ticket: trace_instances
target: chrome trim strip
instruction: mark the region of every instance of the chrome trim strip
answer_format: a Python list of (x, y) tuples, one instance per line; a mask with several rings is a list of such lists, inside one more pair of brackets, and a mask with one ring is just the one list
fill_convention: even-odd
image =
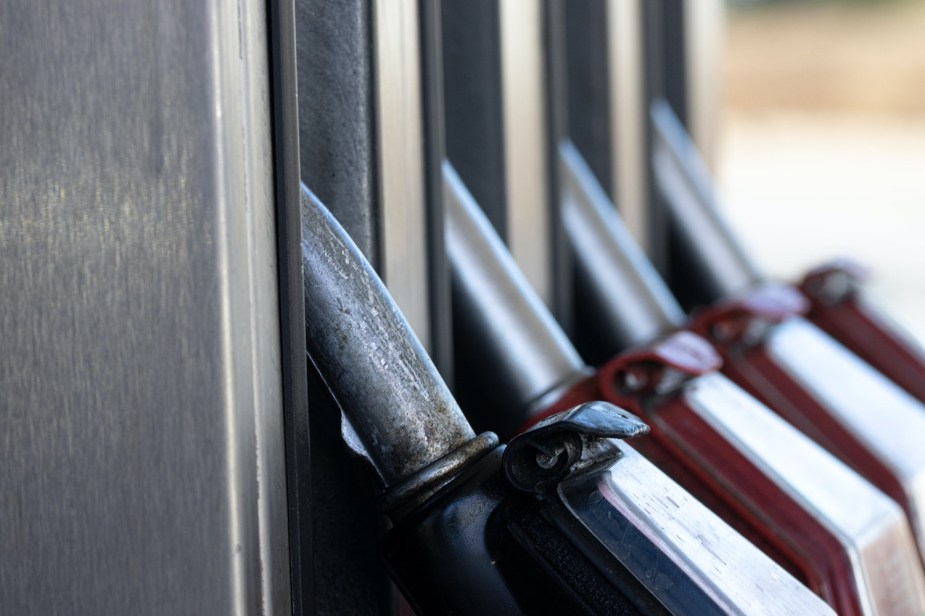
[(885, 495), (722, 375), (714, 374), (695, 379), (685, 388), (684, 399), (695, 412), (781, 488), (810, 511), (839, 538), (852, 557), (857, 579), (865, 582), (865, 588), (857, 588), (867, 613), (908, 614), (925, 613), (925, 580), (914, 546), (914, 541), (901, 509)]

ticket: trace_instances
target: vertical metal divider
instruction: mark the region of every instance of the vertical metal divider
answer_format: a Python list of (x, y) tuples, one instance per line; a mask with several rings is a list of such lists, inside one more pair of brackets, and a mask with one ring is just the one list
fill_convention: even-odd
[(644, 249), (648, 249), (650, 234), (650, 195), (647, 184), (646, 136), (647, 132), (644, 54), (645, 37), (640, 26), (644, 0), (606, 0), (606, 40), (604, 46), (607, 65), (606, 83), (610, 84), (609, 90), (611, 95), (607, 103), (611, 120), (609, 138), (612, 145), (612, 182), (603, 177), (599, 178), (608, 191), (627, 225)]
[(562, 328), (571, 336), (575, 327), (572, 259), (567, 243), (561, 212), (562, 202), (565, 189), (560, 166), (559, 145), (564, 141), (570, 139), (568, 105), (556, 104), (556, 100), (567, 96), (568, 83), (567, 78), (568, 64), (566, 54), (566, 0), (544, 0), (543, 13), (543, 37), (545, 78), (546, 144), (549, 195), (547, 207), (549, 214), (549, 228), (546, 241), (550, 246), (547, 258), (550, 262), (551, 285), (549, 306)]
[(282, 405), (286, 459), (285, 463), (289, 538), (289, 563), (292, 615), (297, 616), (315, 613), (313, 584), (311, 458), (308, 404), (304, 300), (302, 287), (300, 187), (295, 26), (295, 8), (293, 0), (270, 0), (269, 5), (269, 34), (275, 200), (281, 353)]
[(419, 0), (419, 17), (421, 48), (422, 93), (424, 148), (425, 204), (427, 220), (427, 255), (429, 290), (430, 328), (430, 356), (446, 382), (452, 389), (453, 383), (452, 312), (450, 270), (445, 244), (445, 214), (442, 166), (446, 156), (445, 124), (443, 86), (442, 20), (442, 0)]
[(646, 167), (647, 217), (648, 230), (646, 237), (640, 239), (651, 261), (666, 279), (670, 279), (670, 249), (671, 243), (668, 217), (658, 195), (651, 159), (654, 146), (654, 139), (648, 115), (648, 107), (654, 101), (666, 97), (672, 80), (669, 75), (667, 68), (670, 59), (667, 53), (666, 37), (671, 9), (677, 5), (667, 6), (679, 0), (647, 0), (643, 5), (641, 26), (644, 38), (645, 96), (644, 116), (640, 120), (646, 128), (644, 159)]
[(715, 161), (717, 123), (721, 105), (721, 88), (722, 58), (725, 46), (724, 34), (725, 0), (699, 0), (687, 6), (683, 16), (684, 31), (687, 113), (687, 125), (694, 141), (706, 160), (708, 167), (713, 168)]
[(0, 446), (0, 613), (283, 614), (291, 610), (281, 353), (277, 226), (270, 32), (268, 5), (258, 0), (155, 3), (131, 0), (114, 7), (91, 1), (50, 0), (39, 5), (0, 7), (0, 211), (0, 244), (3, 248), (0, 311), (0, 405), (3, 417)]
[(570, 138), (620, 212), (624, 221), (638, 243), (648, 252), (652, 247), (653, 225), (646, 152), (648, 135), (646, 79), (644, 61), (646, 57), (644, 46), (648, 40), (643, 31), (645, 10), (658, 11), (642, 0), (580, 0), (568, 3), (566, 15), (568, 70), (569, 130)]
[(614, 61), (608, 50), (625, 40), (616, 36), (613, 17), (614, 9), (613, 4), (628, 6), (637, 1), (631, 0), (610, 3), (606, 0), (574, 0), (565, 3), (565, 15), (566, 41), (564, 53), (567, 64), (566, 93), (568, 112), (568, 131), (571, 141), (582, 155), (612, 200), (622, 207), (616, 195), (621, 183), (618, 179), (617, 161), (619, 157), (614, 137), (616, 129), (612, 110), (617, 104), (611, 100), (623, 94), (612, 75)]
[(545, 105), (547, 72), (544, 45), (544, 0), (453, 0), (443, 5), (443, 25), (447, 156), (462, 180), (510, 249), (515, 259), (546, 304), (558, 312), (565, 312), (565, 293), (557, 287), (558, 249), (554, 241), (556, 217), (550, 206), (553, 193), (550, 178), (552, 174), (546, 141), (551, 120)]
[[(451, 370), (448, 268), (443, 248), (440, 167), (442, 157), (441, 118), (430, 109), (443, 104), (432, 83), (439, 83), (440, 57), (431, 53), (440, 33), (428, 25), (440, 18), (438, 6), (414, 0), (349, 0), (335, 4), (316, 0), (299, 0), (298, 45), (299, 50), (301, 167), (303, 180), (346, 229), (379, 274), (427, 352), (432, 353), (445, 375)], [(320, 612), (346, 596), (351, 603), (348, 611), (361, 613), (392, 609), (391, 588), (377, 555), (377, 530), (384, 522), (371, 498), (375, 489), (359, 490), (357, 485), (370, 485), (364, 469), (344, 451), (340, 418), (314, 380), (312, 415), (312, 452), (316, 518), (316, 591)]]
[[(379, 190), (376, 161), (376, 119), (373, 46), (373, 0), (346, 0), (334, 3), (323, 0), (296, 0), (296, 28), (301, 178), (337, 218), (372, 265), (378, 269), (382, 264), (379, 228)], [(313, 530), (314, 602), (317, 613), (379, 614), (390, 609), (387, 575), (379, 558), (378, 537), (383, 523), (376, 496), (377, 487), (365, 463), (351, 454), (343, 443), (340, 411), (332, 402), (314, 367), (309, 368), (310, 445)]]
[(649, 195), (652, 247), (650, 254), (654, 263), (682, 305), (688, 310), (704, 303), (707, 299), (699, 290), (702, 286), (699, 281), (703, 274), (696, 268), (684, 247), (683, 235), (671, 220), (655, 182), (652, 157), (656, 146), (651, 120), (648, 116), (648, 108), (655, 102), (666, 101), (684, 126), (688, 126), (690, 110), (687, 47), (687, 15), (695, 7), (684, 0), (654, 0), (645, 4), (646, 68), (646, 90), (647, 96), (646, 113), (647, 139), (646, 158), (649, 180), (648, 185)]

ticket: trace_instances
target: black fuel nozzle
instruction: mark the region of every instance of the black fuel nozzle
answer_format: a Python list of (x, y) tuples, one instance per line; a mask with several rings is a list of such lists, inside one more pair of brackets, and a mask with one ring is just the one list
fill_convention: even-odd
[[(303, 250), (308, 351), (330, 391), (348, 417), (361, 447), (377, 472), (385, 489), (383, 503), (394, 524), (383, 540), (383, 551), (389, 570), (414, 608), (422, 614), (541, 614), (553, 609), (569, 613), (663, 614), (691, 608), (706, 612), (750, 611), (760, 590), (782, 597), (777, 613), (828, 613), (820, 601), (618, 439), (645, 433), (646, 425), (632, 415), (607, 403), (590, 403), (551, 417), (513, 442), (506, 454), (491, 432), (476, 437), (443, 382), (375, 273), (328, 211), (307, 189), (303, 189)], [(703, 538), (726, 550), (731, 544), (739, 560), (727, 563), (712, 549), (700, 549)], [(638, 508), (655, 506), (684, 508), (683, 525), (667, 510), (653, 517)], [(631, 554), (615, 542), (615, 532), (634, 541)], [(708, 579), (724, 569), (734, 585)]]

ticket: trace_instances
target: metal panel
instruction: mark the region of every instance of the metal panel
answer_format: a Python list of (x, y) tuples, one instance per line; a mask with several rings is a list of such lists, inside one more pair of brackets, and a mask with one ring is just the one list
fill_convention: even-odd
[(538, 0), (505, 0), (499, 3), (499, 20), (503, 127), (505, 148), (507, 241), (511, 253), (529, 282), (548, 306), (553, 306), (551, 215), (548, 208), (549, 192), (546, 142), (545, 77), (543, 50), (543, 26), (542, 3)]
[(607, 7), (607, 48), (610, 89), (612, 97), (610, 127), (613, 147), (612, 164), (613, 188), (608, 188), (628, 228), (644, 250), (649, 251), (651, 243), (648, 204), (649, 197), (646, 179), (646, 111), (643, 75), (643, 39), (641, 30), (642, 14), (639, 0), (609, 0)]
[(688, 126), (693, 139), (711, 168), (715, 159), (718, 118), (721, 109), (722, 67), (725, 44), (724, 36), (725, 4), (722, 0), (699, 0), (688, 3), (684, 12), (685, 68), (687, 76)]
[(3, 428), (0, 432), (0, 613), (284, 613), (290, 608), (272, 171), (266, 9), (262, 3), (107, 2), (86, 0), (0, 7), (0, 143), (0, 240), (6, 259), (2, 272), (0, 390)]
[(390, 292), (426, 349), (430, 349), (430, 318), (429, 311), (427, 226), (425, 200), (421, 78), (417, 0), (403, 0), (388, 2), (376, 0), (374, 4), (374, 54), (377, 145), (376, 151), (381, 247), (379, 272)]
[(278, 261), (281, 349), (282, 399), (285, 429), (287, 499), (289, 530), (291, 613), (297, 615), (314, 612), (310, 443), (307, 382), (307, 364), (302, 264), (300, 245), (301, 229), (298, 111), (295, 34), (295, 7), (292, 0), (269, 0), (269, 29), (271, 65), (273, 144), (276, 208), (276, 237)]
[(567, 3), (569, 74), (568, 78), (569, 134), (575, 145), (617, 207), (633, 235), (644, 248), (649, 244), (650, 236), (646, 156), (646, 95), (644, 78), (643, 19), (641, 0), (582, 0)]
[(463, 181), (510, 249), (516, 261), (545, 303), (560, 312), (568, 312), (555, 281), (559, 244), (552, 198), (549, 158), (549, 119), (545, 101), (547, 72), (544, 49), (543, 0), (455, 0), (444, 4), (444, 61), (448, 156)]
[[(303, 181), (333, 213), (380, 275), (426, 349), (434, 354), (443, 373), (449, 371), (449, 316), (439, 311), (448, 305), (449, 281), (441, 234), (430, 230), (442, 223), (439, 189), (425, 183), (425, 161), (438, 170), (442, 152), (435, 156), (424, 141), (420, 8), (416, 0), (389, 3), (378, 0), (349, 0), (334, 3), (321, 0), (300, 0), (296, 3), (299, 88), (301, 167)], [(370, 613), (388, 608), (387, 585), (375, 542), (381, 520), (374, 501), (375, 490), (366, 469), (350, 456), (341, 440), (339, 412), (332, 407), (316, 381), (312, 380), (312, 463), (316, 606), (322, 612)]]

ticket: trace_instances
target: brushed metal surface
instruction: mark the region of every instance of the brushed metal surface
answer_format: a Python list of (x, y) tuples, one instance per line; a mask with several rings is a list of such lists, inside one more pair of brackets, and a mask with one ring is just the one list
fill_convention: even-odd
[(504, 411), (495, 414), (483, 405), (467, 410), (476, 427), (493, 426), (500, 432), (509, 433), (519, 428), (529, 417), (532, 404), (558, 386), (573, 381), (585, 371), (584, 364), (550, 313), (517, 266), (492, 226), (449, 162), (444, 164), (444, 178), (446, 185), (446, 244), (451, 266), (455, 312), (454, 325), (458, 328), (457, 345), (465, 357), (473, 358), (468, 365), (471, 378), (482, 388), (491, 388)]
[(842, 425), (894, 474), (904, 490), (911, 508), (910, 521), (917, 535), (921, 553), (925, 559), (925, 412), (925, 405), (803, 318), (792, 318), (773, 328), (767, 342), (768, 352), (777, 364), (819, 402), (836, 422)]
[(925, 612), (925, 578), (919, 565), (912, 534), (899, 506), (869, 483), (723, 376), (716, 374), (695, 379), (685, 390), (684, 397), (694, 410), (750, 460), (810, 511), (839, 538), (852, 557), (859, 594), (866, 613), (915, 614)]
[(506, 184), (507, 245), (516, 262), (534, 289), (547, 306), (553, 306), (551, 219), (546, 151), (548, 136), (545, 113), (545, 78), (543, 28), (543, 3), (539, 0), (505, 0), (498, 3), (499, 19), (502, 106)]
[(0, 274), (0, 418), (0, 613), (126, 614), (205, 613), (283, 613), (290, 609), (273, 197), (265, 5), (258, 2), (225, 3), (52, 1), (24, 6), (0, 5), (0, 241), (5, 259)]
[(685, 319), (684, 312), (621, 220), (619, 215), (589, 167), (575, 147), (566, 141), (559, 149), (565, 198), (562, 213), (564, 224), (574, 255), (577, 282), (586, 302), (598, 313), (596, 321), (607, 325), (596, 329), (598, 340), (606, 342), (610, 355), (652, 340), (657, 336), (680, 325)]
[(649, 199), (645, 164), (646, 136), (645, 99), (642, 25), (643, 21), (640, 0), (608, 0), (606, 9), (608, 69), (611, 95), (610, 139), (613, 145), (612, 166), (613, 186), (608, 188), (630, 231), (644, 249), (648, 249), (651, 231), (647, 205)]
[[(612, 440), (623, 456), (601, 474), (566, 482), (559, 489), (560, 496), (572, 513), (578, 517), (590, 532), (664, 604), (670, 614), (739, 614), (746, 615), (835, 614), (829, 606), (632, 448), (631, 444)], [(688, 579), (669, 574), (668, 563), (675, 563)], [(636, 527), (642, 537), (636, 537), (627, 527)]]
[(379, 219), (381, 250), (380, 275), (414, 331), (427, 350), (431, 348), (428, 276), (428, 251), (425, 194), (420, 45), (419, 40), (418, 3), (414, 0), (385, 1), (377, 0), (373, 2), (374, 32), (374, 55), (376, 106), (376, 151), (378, 187), (381, 212)]

